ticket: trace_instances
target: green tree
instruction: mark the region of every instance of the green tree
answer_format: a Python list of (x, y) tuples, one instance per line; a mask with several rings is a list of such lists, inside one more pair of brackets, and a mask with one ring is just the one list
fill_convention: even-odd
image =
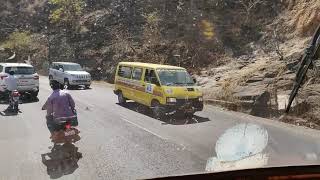
[(71, 25), (77, 24), (77, 21), (81, 15), (85, 4), (83, 0), (49, 0), (49, 3), (53, 5), (54, 7), (50, 14), (49, 18), (52, 23), (56, 23), (60, 24)]
[[(12, 33), (11, 33), (5, 41), (0, 45), (0, 49), (3, 48), (8, 51), (10, 52), (14, 52), (16, 55), (14, 59), (12, 59), (12, 61), (17, 62), (25, 61), (26, 60), (30, 60), (33, 65), (37, 67), (42, 66), (43, 62), (47, 60), (48, 47), (47, 46), (47, 41), (44, 35), (42, 34), (33, 34), (27, 31), (17, 31)], [(10, 53), (4, 57), (0, 56), (5, 59), (9, 58), (10, 54)]]
[(32, 55), (32, 46), (31, 48), (32, 40), (31, 35), (29, 32), (23, 31), (21, 32), (14, 32), (10, 34), (6, 41), (2, 43), (1, 47), (9, 49), (16, 53), (17, 57), (16, 59), (21, 60), (26, 60), (31, 53)]
[(79, 20), (82, 14), (85, 4), (84, 0), (49, 0), (49, 2), (53, 7), (50, 12), (49, 18), (51, 23), (58, 26), (58, 28), (62, 28), (62, 29), (65, 34), (66, 40), (68, 44), (72, 47), (73, 51), (74, 51), (73, 56), (76, 59), (78, 59), (78, 54), (79, 49), (78, 47), (76, 35), (80, 32), (80, 27)]

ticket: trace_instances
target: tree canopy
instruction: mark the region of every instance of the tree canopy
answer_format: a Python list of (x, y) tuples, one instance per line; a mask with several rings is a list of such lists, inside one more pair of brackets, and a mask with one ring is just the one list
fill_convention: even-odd
[(64, 23), (71, 24), (79, 18), (82, 13), (85, 4), (84, 0), (49, 0), (49, 3), (53, 5), (54, 7), (50, 14), (49, 18), (52, 23), (57, 23), (62, 24)]

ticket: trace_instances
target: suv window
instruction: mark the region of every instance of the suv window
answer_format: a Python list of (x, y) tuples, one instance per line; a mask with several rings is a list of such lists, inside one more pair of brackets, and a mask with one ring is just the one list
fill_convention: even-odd
[(35, 72), (33, 67), (6, 67), (5, 69), (5, 73), (9, 73), (10, 71), (14, 71), (15, 74), (28, 75), (34, 74)]
[(65, 69), (63, 65), (57, 65), (57, 70), (62, 69), (64, 70)]
[(0, 72), (4, 71), (3, 70), (3, 66), (1, 64), (0, 66)]
[(61, 68), (62, 68), (66, 71), (82, 71), (82, 68), (80, 64), (65, 64), (62, 66), (61, 64)]
[(132, 75), (132, 79), (137, 80), (141, 80), (142, 72), (142, 68), (134, 68)]
[(121, 66), (119, 68), (118, 75), (121, 77), (127, 78), (131, 78), (132, 68), (131, 67)]
[(57, 64), (52, 64), (51, 67), (53, 69), (58, 70), (58, 68)]

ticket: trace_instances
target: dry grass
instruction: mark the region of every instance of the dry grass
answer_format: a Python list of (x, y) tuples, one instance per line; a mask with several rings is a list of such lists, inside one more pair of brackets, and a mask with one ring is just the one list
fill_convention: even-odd
[(230, 79), (231, 82), (236, 85), (244, 85), (246, 81), (247, 81), (255, 75), (260, 71), (262, 71), (268, 67), (271, 64), (266, 61), (268, 60), (257, 60), (256, 62), (245, 67), (239, 70), (235, 70), (228, 72), (228, 78), (226, 79)]
[(238, 102), (238, 100), (237, 98), (233, 96), (234, 90), (235, 89), (237, 85), (230, 79), (226, 79), (221, 83), (220, 90), (217, 91), (212, 93), (211, 96), (211, 97), (215, 97), (215, 99), (217, 99), (232, 102)]

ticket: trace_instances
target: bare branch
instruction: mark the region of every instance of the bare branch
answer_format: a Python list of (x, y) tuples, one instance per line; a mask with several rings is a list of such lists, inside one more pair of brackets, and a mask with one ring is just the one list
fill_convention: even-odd
[(251, 12), (254, 8), (256, 8), (257, 5), (262, 3), (264, 1), (262, 0), (239, 0), (238, 2), (241, 4), (246, 12), (246, 22), (247, 22), (250, 16)]

